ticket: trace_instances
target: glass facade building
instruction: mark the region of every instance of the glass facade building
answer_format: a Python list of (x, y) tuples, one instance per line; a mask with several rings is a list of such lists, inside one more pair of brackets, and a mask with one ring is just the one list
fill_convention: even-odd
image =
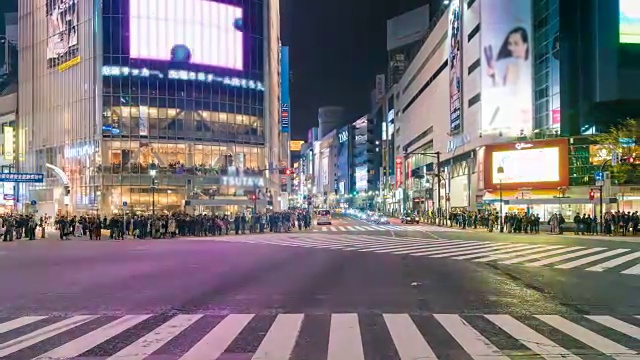
[[(238, 211), (252, 205), (251, 196), (258, 193), (260, 206), (270, 204), (278, 190), (271, 188), (270, 174), (265, 169), (280, 160), (280, 154), (264, 149), (279, 148), (278, 117), (279, 101), (279, 12), (277, 2), (256, 0), (46, 0), (46, 3), (20, 0), (20, 94), (21, 98), (18, 137), (21, 171), (47, 172), (47, 180), (42, 187), (22, 186), (22, 200), (35, 199), (52, 212), (67, 208), (75, 211), (94, 210), (106, 214), (122, 210), (124, 202), (130, 210), (149, 212), (153, 202), (158, 211), (192, 210), (199, 211)], [(149, 170), (158, 168), (154, 178)]]

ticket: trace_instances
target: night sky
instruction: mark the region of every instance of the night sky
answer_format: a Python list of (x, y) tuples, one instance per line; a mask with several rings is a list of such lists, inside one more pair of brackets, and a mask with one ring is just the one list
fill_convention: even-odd
[(386, 20), (430, 2), (433, 9), (441, 0), (329, 0), (315, 1), (293, 0), (281, 0), (282, 12), (282, 45), (289, 45), (292, 76), (291, 91), (291, 125), (294, 138), (305, 139), (309, 128), (317, 125), (317, 111), (320, 106), (335, 105), (345, 107), (348, 120), (354, 120), (370, 111), (370, 94), (375, 85), (375, 74), (386, 73), (387, 54), (386, 49)]

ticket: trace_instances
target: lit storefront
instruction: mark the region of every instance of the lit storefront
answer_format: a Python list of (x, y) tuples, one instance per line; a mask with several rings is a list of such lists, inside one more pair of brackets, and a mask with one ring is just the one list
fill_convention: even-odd
[(568, 139), (554, 139), (537, 141), (497, 144), (487, 146), (484, 150), (483, 164), (479, 167), (484, 173), (480, 181), (484, 181), (485, 194), (483, 200), (488, 205), (498, 209), (500, 204), (500, 195), (502, 195), (504, 212), (539, 214), (543, 221), (548, 220), (552, 214), (561, 212), (569, 222), (575, 214), (593, 214), (594, 206), (588, 201), (586, 193), (581, 196), (570, 189), (569, 174), (569, 152)]

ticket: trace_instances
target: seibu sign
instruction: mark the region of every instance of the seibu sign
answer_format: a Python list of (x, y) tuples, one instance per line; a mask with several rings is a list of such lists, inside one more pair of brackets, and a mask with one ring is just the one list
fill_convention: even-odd
[(232, 176), (223, 176), (219, 179), (221, 179), (221, 185), (224, 186), (250, 187), (264, 187), (265, 183), (264, 178), (260, 177), (254, 177)]

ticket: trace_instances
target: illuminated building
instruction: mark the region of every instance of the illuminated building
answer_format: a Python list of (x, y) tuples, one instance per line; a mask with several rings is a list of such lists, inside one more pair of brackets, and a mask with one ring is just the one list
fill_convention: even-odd
[[(253, 206), (252, 194), (258, 193), (258, 207), (279, 206), (277, 175), (272, 169), (284, 159), (280, 144), (279, 6), (277, 1), (232, 0), (228, 1), (190, 0), (53, 0), (39, 1), (19, 0), (21, 48), (19, 133), (25, 136), (17, 144), (26, 156), (19, 163), (20, 170), (47, 173), (47, 179), (43, 187), (24, 187), (21, 200), (36, 199), (42, 211), (97, 211), (106, 214), (121, 210), (126, 202), (128, 210), (150, 212), (152, 201), (159, 211), (239, 211)], [(157, 187), (152, 194), (150, 166), (158, 166)], [(45, 164), (50, 164), (63, 172), (46, 171)], [(35, 29), (44, 30), (34, 35)]]

